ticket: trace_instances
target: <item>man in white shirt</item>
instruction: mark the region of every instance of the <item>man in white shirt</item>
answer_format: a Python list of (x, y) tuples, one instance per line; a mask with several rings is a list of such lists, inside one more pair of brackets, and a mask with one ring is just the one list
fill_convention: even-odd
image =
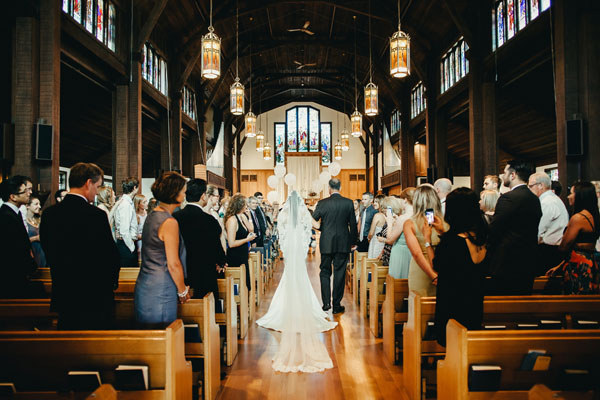
[(445, 215), (445, 203), (447, 195), (452, 191), (452, 183), (449, 179), (445, 178), (440, 178), (434, 182), (434, 187), (440, 199), (442, 211)]
[(122, 181), (123, 196), (115, 206), (114, 219), (114, 225), (117, 247), (119, 251), (121, 262), (121, 267), (139, 267), (136, 247), (135, 242), (138, 238), (138, 229), (137, 218), (134, 206), (133, 199), (139, 189), (139, 182), (135, 177), (130, 177)]
[(531, 175), (528, 182), (529, 189), (540, 199), (542, 214), (539, 225), (538, 232), (538, 262), (537, 275), (544, 275), (547, 270), (559, 264), (562, 260), (564, 256), (559, 250), (559, 246), (563, 237), (563, 233), (569, 221), (569, 216), (565, 206), (561, 199), (551, 191), (551, 181), (548, 175), (542, 172), (538, 172)]

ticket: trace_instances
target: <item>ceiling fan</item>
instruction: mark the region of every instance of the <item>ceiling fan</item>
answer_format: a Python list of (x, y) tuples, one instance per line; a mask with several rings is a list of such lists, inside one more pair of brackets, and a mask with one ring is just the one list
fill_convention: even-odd
[(313, 67), (317, 65), (316, 63), (307, 63), (305, 64), (300, 62), (296, 60), (292, 61), (297, 65), (298, 65), (296, 69), (299, 70), (303, 69), (305, 67)]
[(302, 28), (287, 29), (288, 32), (301, 32), (305, 33), (309, 35), (314, 35), (314, 32), (310, 31), (308, 28), (310, 24), (310, 21), (307, 20), (304, 24)]

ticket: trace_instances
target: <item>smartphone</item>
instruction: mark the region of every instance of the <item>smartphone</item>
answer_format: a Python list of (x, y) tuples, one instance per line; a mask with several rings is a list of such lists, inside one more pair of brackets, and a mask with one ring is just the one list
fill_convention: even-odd
[(427, 221), (429, 225), (432, 225), (434, 221), (434, 210), (430, 208), (431, 209), (426, 209), (425, 214)]
[(392, 207), (387, 207), (387, 215), (392, 216), (393, 216), (393, 212)]

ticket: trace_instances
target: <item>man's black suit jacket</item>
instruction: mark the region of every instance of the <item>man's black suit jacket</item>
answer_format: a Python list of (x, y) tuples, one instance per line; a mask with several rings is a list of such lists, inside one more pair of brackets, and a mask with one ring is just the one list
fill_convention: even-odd
[(0, 280), (0, 296), (7, 298), (20, 297), (29, 297), (29, 284), (28, 275), (34, 273), (37, 267), (31, 253), (31, 246), (28, 234), (25, 228), (22, 217), (13, 211), (14, 210), (4, 203), (0, 209), (0, 256), (2, 259), (2, 277)]
[(357, 241), (357, 232), (356, 219), (352, 200), (343, 197), (338, 193), (334, 193), (329, 197), (319, 201), (313, 214), (313, 218), (317, 221), (321, 221), (320, 229), (321, 233), (320, 240), (320, 251), (322, 254), (345, 253), (350, 252), (350, 248)]
[[(249, 209), (249, 218), (252, 223), (254, 228), (254, 233), (258, 235), (255, 239), (251, 241), (251, 244), (256, 244), (257, 247), (264, 247), (264, 242), (266, 226), (264, 220), (261, 216), (260, 211), (259, 212), (260, 207), (258, 206), (256, 210)], [(256, 220), (253, 218), (256, 217)]]
[[(527, 185), (522, 185), (502, 195), (498, 200), (490, 227), (489, 245), (490, 249), (490, 275), (494, 278), (499, 278), (504, 282), (511, 282), (510, 286), (515, 288), (515, 292), (530, 292), (534, 277), (535, 259), (538, 237), (538, 228), (542, 213), (539, 198), (528, 189)], [(507, 294), (511, 292), (504, 290)]]
[(63, 201), (48, 208), (43, 214), (40, 227), (40, 238), (52, 276), (52, 308), (60, 314), (73, 315), (81, 313), (104, 315), (112, 311), (114, 304), (114, 296), (113, 291), (117, 284), (120, 266), (120, 257), (112, 235), (110, 226), (105, 212), (89, 203), (80, 196), (68, 194)]
[(222, 230), (220, 225), (215, 218), (194, 205), (188, 204), (185, 208), (174, 213), (173, 217), (177, 220), (186, 248), (187, 284), (194, 289), (194, 298), (201, 298), (211, 291), (218, 299), (218, 290), (216, 265), (224, 266), (226, 262), (226, 256), (221, 244), (220, 237)]

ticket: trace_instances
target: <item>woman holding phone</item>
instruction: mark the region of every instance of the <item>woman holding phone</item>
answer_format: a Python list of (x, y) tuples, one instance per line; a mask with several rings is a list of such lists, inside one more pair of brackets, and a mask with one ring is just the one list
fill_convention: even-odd
[(368, 258), (371, 259), (379, 258), (382, 252), (385, 243), (377, 239), (378, 234), (382, 232), (386, 219), (387, 208), (384, 204), (385, 200), (385, 196), (381, 195), (376, 196), (373, 204), (378, 213), (373, 216), (372, 222), (368, 236), (369, 240), (368, 254)]
[[(404, 223), (403, 231), (408, 248), (411, 252), (412, 258), (410, 263), (408, 276), (409, 290), (414, 290), (423, 296), (436, 296), (437, 274), (432, 267), (433, 253), (440, 240), (437, 227), (443, 227), (447, 228), (443, 215), (439, 198), (434, 188), (428, 185), (424, 185), (417, 188), (414, 193), (413, 200), (413, 216)], [(437, 229), (432, 229), (431, 240), (425, 240), (424, 232), (428, 230), (430, 225)]]
[(246, 284), (249, 290), (251, 286), (250, 281), (250, 275), (248, 265), (248, 258), (249, 248), (248, 243), (252, 241), (256, 236), (245, 214), (247, 207), (247, 202), (246, 197), (240, 194), (236, 194), (229, 203), (225, 216), (228, 248), (227, 251), (227, 262), (229, 267), (238, 267), (242, 264), (246, 266)]

